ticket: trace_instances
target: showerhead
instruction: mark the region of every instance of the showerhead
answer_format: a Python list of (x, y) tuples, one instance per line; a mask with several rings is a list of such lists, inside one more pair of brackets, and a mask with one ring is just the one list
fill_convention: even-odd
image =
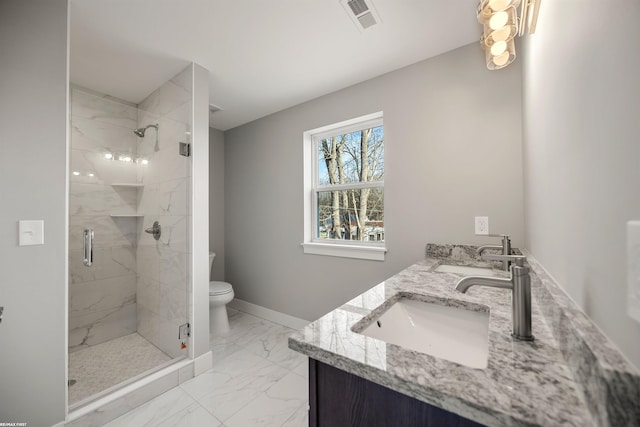
[(156, 131), (158, 130), (159, 126), (158, 124), (152, 124), (145, 127), (138, 128), (132, 131), (137, 135), (137, 136), (143, 138), (147, 129), (152, 127), (156, 129)]

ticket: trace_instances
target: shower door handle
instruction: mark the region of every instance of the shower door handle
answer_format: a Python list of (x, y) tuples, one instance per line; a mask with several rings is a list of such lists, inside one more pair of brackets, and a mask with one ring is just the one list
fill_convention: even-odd
[(88, 267), (92, 266), (93, 262), (93, 249), (94, 229), (84, 229), (83, 248), (84, 257), (83, 261), (84, 265)]

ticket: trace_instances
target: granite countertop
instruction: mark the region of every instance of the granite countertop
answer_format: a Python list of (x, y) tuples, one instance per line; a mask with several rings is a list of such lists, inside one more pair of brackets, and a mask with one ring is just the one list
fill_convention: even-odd
[[(508, 290), (474, 286), (465, 295), (456, 291), (455, 284), (463, 276), (453, 273), (442, 273), (433, 271), (440, 263), (472, 265), (483, 265), (471, 256), (449, 258), (450, 252), (440, 257), (436, 250), (426, 259), (411, 266), (367, 291), (307, 326), (289, 338), (289, 347), (312, 358), (438, 407), (483, 424), (493, 426), (586, 426), (595, 424), (585, 403), (583, 396), (535, 299), (532, 306), (532, 322), (535, 341), (527, 342), (514, 340), (511, 336), (511, 296)], [(423, 299), (437, 298), (444, 305), (483, 304), (490, 308), (488, 365), (486, 369), (476, 369), (390, 344), (353, 332), (352, 328), (375, 309), (388, 300), (407, 293)], [(541, 286), (539, 278), (531, 272), (532, 287)]]

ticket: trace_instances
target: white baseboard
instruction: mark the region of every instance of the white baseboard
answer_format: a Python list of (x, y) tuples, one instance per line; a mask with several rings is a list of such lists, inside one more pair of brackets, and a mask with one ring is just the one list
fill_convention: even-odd
[(251, 303), (235, 298), (228, 305), (228, 307), (250, 314), (254, 315), (281, 325), (295, 329), (302, 329), (312, 321), (302, 319), (279, 312)]

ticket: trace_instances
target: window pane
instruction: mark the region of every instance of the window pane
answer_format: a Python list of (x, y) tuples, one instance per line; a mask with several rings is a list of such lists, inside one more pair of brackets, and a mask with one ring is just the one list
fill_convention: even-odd
[(365, 188), (341, 191), (322, 191), (317, 193), (318, 220), (317, 229), (317, 238), (324, 239), (333, 239), (380, 242), (384, 242), (384, 190), (380, 188)]
[(380, 181), (384, 179), (384, 137), (383, 126), (379, 126), (349, 133), (338, 135), (334, 137), (318, 140), (316, 145), (318, 162), (318, 185), (340, 184), (357, 182)]

